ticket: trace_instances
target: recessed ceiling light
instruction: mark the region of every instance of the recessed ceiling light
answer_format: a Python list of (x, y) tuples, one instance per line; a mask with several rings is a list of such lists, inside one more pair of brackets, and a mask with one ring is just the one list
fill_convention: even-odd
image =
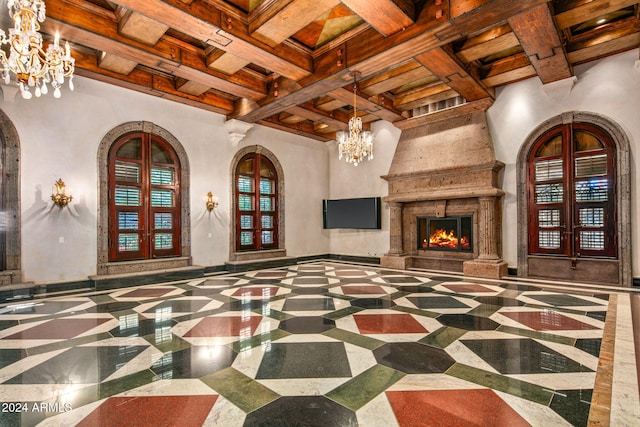
[(596, 23), (598, 25), (605, 23), (607, 21), (606, 18), (601, 18), (597, 20)]

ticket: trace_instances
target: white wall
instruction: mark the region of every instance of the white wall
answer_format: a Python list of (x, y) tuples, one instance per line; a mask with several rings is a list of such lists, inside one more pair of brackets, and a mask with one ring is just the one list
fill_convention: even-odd
[[(387, 182), (380, 177), (388, 173), (400, 135), (400, 130), (387, 121), (378, 121), (372, 124), (372, 129), (374, 140), (374, 156), (373, 160), (361, 162), (357, 167), (338, 159), (337, 143), (330, 144), (330, 173), (329, 177), (330, 185), (330, 199), (387, 196), (388, 192)], [(378, 257), (389, 251), (389, 210), (387, 205), (383, 203), (381, 218), (382, 230), (352, 230), (346, 229), (324, 230), (324, 234), (330, 238), (330, 250), (331, 254)]]
[[(634, 66), (638, 60), (638, 49), (576, 67), (574, 71), (577, 79), (570, 91), (564, 92), (560, 90), (545, 94), (539, 79), (533, 78), (499, 89), (496, 101), (488, 111), (488, 119), (494, 143), (497, 159), (506, 164), (502, 185), (506, 193), (504, 200), (503, 231), (503, 254), (510, 267), (517, 267), (517, 245), (516, 164), (518, 151), (530, 133), (543, 122), (564, 112), (575, 111), (591, 112), (606, 116), (620, 125), (629, 139), (631, 151), (631, 181), (632, 219), (637, 219), (640, 211), (636, 173), (640, 166), (640, 157), (636, 154), (640, 146), (640, 70)], [(640, 276), (640, 250), (634, 250), (632, 256), (634, 278)], [(640, 232), (636, 223), (632, 220), (632, 240), (636, 249), (640, 240)]]
[[(329, 167), (328, 146), (321, 142), (255, 125), (237, 147), (233, 147), (223, 126), (224, 117), (220, 115), (76, 76), (74, 80), (75, 91), (71, 92), (65, 87), (62, 98), (54, 99), (51, 95), (24, 101), (13, 86), (3, 86), (4, 98), (0, 106), (16, 128), (20, 139), (21, 162), (22, 266), (24, 280), (38, 283), (83, 280), (96, 273), (97, 251), (98, 168), (97, 157), (98, 145), (106, 133), (116, 126), (128, 121), (149, 121), (167, 130), (178, 139), (185, 149), (189, 160), (191, 182), (190, 191), (193, 264), (206, 266), (221, 265), (228, 259), (231, 206), (230, 163), (236, 151), (246, 145), (262, 144), (276, 155), (284, 169), (286, 194), (285, 211), (287, 254), (294, 256), (325, 253), (329, 251), (328, 236), (322, 232), (321, 200), (328, 197), (329, 187), (327, 176)], [(72, 190), (74, 198), (69, 207), (62, 210), (54, 206), (49, 199), (53, 183), (61, 177)], [(220, 206), (210, 214), (205, 209), (205, 194), (211, 190), (220, 200)]]

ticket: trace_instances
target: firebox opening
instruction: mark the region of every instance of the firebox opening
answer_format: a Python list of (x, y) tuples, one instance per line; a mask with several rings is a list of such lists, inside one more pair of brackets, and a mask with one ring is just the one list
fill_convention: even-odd
[(472, 235), (472, 216), (449, 216), (444, 218), (434, 217), (417, 217), (418, 237), (418, 249), (427, 250), (454, 251), (459, 252), (473, 252)]

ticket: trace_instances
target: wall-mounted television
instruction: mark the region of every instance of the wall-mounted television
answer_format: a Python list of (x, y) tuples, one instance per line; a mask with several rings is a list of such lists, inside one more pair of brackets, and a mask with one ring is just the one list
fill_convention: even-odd
[(360, 198), (323, 200), (323, 225), (324, 229), (336, 229), (340, 228), (349, 229), (381, 229), (381, 197), (370, 197), (368, 198)]

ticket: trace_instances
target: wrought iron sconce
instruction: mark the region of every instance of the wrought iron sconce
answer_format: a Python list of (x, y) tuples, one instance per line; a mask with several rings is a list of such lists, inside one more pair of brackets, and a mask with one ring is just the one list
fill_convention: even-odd
[(208, 192), (207, 194), (206, 207), (209, 212), (210, 212), (215, 208), (218, 206), (218, 198), (213, 196), (212, 192)]
[(51, 198), (55, 205), (61, 208), (67, 205), (72, 201), (73, 197), (71, 194), (67, 194), (66, 186), (62, 179), (58, 179), (55, 183), (53, 193), (51, 194)]

